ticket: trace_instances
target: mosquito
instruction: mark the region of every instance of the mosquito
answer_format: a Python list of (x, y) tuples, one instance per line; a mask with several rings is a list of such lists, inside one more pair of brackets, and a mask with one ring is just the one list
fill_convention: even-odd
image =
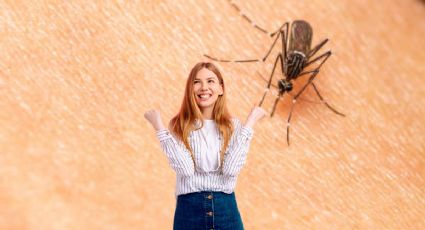
[[(325, 39), (312, 48), (311, 48), (313, 32), (312, 28), (308, 22), (304, 20), (294, 20), (289, 27), (290, 22), (285, 22), (277, 31), (270, 33), (256, 24), (240, 10), (238, 6), (229, 0), (230, 4), (239, 12), (242, 17), (258, 30), (275, 38), (270, 48), (261, 61), (265, 62), (279, 39), (281, 37), (282, 49), (276, 57), (273, 68), (268, 81), (267, 87), (258, 106), (261, 106), (272, 84), (273, 77), (278, 64), (282, 72), (283, 78), (278, 80), (277, 85), (278, 91), (278, 95), (273, 105), (271, 116), (273, 116), (278, 103), (286, 93), (293, 97), (292, 102), (287, 122), (287, 143), (289, 147), (289, 140), (290, 122), (292, 117), (292, 113), (297, 100), (309, 85), (311, 85), (322, 103), (328, 108), (336, 114), (344, 117), (345, 115), (335, 109), (325, 101), (313, 81), (319, 72), (321, 67), (331, 55), (331, 51), (329, 50), (315, 57), (313, 57), (330, 39)], [(304, 75), (309, 75), (308, 80), (298, 92), (293, 96), (289, 93), (293, 90), (293, 81)], [(216, 58), (206, 54), (203, 55), (212, 60), (220, 62), (259, 62), (261, 59), (239, 60), (228, 60)], [(312, 70), (303, 70), (315, 62), (319, 64)]]

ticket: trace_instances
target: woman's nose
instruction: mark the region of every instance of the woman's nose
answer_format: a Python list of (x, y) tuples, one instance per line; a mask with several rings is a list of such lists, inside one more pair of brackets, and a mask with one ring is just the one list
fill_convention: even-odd
[(207, 90), (208, 88), (208, 84), (206, 83), (202, 83), (201, 88), (203, 90)]

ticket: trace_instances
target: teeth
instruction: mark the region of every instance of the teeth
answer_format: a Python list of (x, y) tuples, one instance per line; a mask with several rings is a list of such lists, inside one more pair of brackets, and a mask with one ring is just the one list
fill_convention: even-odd
[(208, 95), (200, 95), (200, 97), (205, 99), (211, 97)]

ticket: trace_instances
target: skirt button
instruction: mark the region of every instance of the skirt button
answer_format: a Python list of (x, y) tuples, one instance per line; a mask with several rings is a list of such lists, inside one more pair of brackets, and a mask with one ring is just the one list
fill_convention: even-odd
[(208, 217), (209, 216), (212, 216), (213, 214), (213, 212), (209, 211), (211, 212), (207, 212)]
[(211, 200), (213, 197), (212, 195), (208, 195), (207, 198)]

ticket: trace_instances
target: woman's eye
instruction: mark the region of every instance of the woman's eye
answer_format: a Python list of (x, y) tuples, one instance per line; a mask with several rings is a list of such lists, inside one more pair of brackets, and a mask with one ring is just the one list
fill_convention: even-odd
[(210, 83), (214, 83), (216, 81), (212, 80), (207, 81)]

